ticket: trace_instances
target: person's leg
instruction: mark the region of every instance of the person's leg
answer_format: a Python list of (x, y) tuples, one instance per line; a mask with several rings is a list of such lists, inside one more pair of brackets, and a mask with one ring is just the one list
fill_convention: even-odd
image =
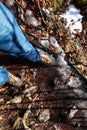
[(2, 86), (7, 82), (8, 78), (8, 72), (5, 68), (1, 67), (0, 68), (0, 86)]
[(7, 52), (12, 55), (16, 56), (17, 57), (24, 57), (32, 61), (39, 61), (40, 59), (40, 55), (36, 48), (32, 46), (32, 45), (26, 38), (18, 25), (18, 24), (15, 18), (8, 8), (6, 7), (0, 2), (0, 49)]
[(52, 62), (51, 61), (51, 60), (45, 53), (44, 55), (37, 50), (26, 38), (20, 28), (15, 18), (8, 8), (6, 7), (0, 2), (0, 50), (5, 51), (12, 55), (16, 57), (22, 57), (26, 58), (31, 61), (40, 61), (40, 60), (44, 62), (44, 61), (48, 63), (49, 63), (48, 61)]

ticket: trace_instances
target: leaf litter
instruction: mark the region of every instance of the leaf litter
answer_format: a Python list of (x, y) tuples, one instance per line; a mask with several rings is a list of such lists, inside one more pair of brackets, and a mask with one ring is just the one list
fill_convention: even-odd
[[(48, 0), (45, 1), (39, 0), (39, 2), (36, 0), (24, 1), (26, 0), (16, 1), (13, 0), (10, 2), (6, 0), (5, 4), (9, 7), (16, 17), (20, 26), (24, 33), (27, 37), (32, 43), (34, 45), (39, 49), (46, 53), (51, 57), (53, 61), (51, 66), (45, 65), (38, 63), (32, 64), (34, 63), (25, 63), (27, 62), (22, 63), (20, 59), (17, 64), (12, 64), (4, 65), (8, 70), (16, 75), (20, 76), (24, 82), (24, 85), (20, 88), (14, 88), (14, 86), (10, 86), (6, 85), (3, 88), (0, 92), (1, 93), (0, 98), (0, 105), (1, 103), (0, 110), (1, 110), (0, 115), (0, 129), (4, 130), (5, 129), (10, 130), (14, 129), (27, 130), (27, 129), (32, 130), (39, 130), (44, 129), (51, 130), (55, 129), (64, 130), (70, 129), (71, 130), (84, 129), (87, 124), (86, 117), (86, 111), (87, 103), (85, 99), (87, 98), (86, 90), (87, 70), (87, 47), (86, 43), (87, 39), (87, 28), (86, 19), (82, 18), (82, 27), (80, 33), (78, 29), (74, 30), (76, 33), (72, 35), (70, 29), (66, 28), (67, 20), (59, 16), (66, 12), (66, 8), (59, 8), (55, 10), (52, 2)], [(84, 120), (84, 125), (82, 124)], [(72, 21), (73, 24), (73, 20)]]

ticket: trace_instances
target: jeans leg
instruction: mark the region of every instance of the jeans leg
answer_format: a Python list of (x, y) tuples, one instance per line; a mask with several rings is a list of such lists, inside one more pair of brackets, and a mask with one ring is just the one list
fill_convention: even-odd
[(40, 59), (40, 55), (37, 49), (27, 40), (19, 26), (15, 18), (8, 8), (6, 8), (0, 1), (0, 48), (2, 51), (6, 51), (7, 52), (11, 55), (15, 56), (16, 57), (23, 57), (28, 59), (32, 61), (39, 61)]
[(5, 68), (1, 67), (0, 68), (0, 86), (2, 86), (7, 82), (8, 78), (8, 72)]

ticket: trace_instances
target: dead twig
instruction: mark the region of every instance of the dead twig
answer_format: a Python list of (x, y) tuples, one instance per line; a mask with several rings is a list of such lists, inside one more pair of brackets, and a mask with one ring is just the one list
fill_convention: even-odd
[(38, 1), (38, 6), (41, 16), (41, 18), (44, 24), (47, 26), (47, 24), (45, 20), (41, 9), (39, 0)]
[(74, 66), (76, 65), (74, 65), (70, 62), (68, 61), (69, 64), (72, 68), (73, 69), (77, 72), (77, 75), (78, 73), (80, 77), (81, 77), (85, 84), (85, 85), (87, 89), (87, 80), (83, 74), (81, 74), (81, 72)]

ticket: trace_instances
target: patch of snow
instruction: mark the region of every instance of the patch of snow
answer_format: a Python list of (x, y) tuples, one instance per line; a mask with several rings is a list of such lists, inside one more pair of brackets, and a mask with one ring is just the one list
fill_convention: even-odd
[[(52, 36), (47, 36), (47, 39), (41, 40), (40, 41), (41, 45), (46, 49), (50, 47), (51, 46), (55, 47), (54, 48), (54, 51), (56, 52), (53, 52), (59, 56), (56, 58), (53, 57), (53, 59), (52, 57), (51, 55), (52, 60), (53, 60), (53, 64), (55, 64), (55, 63), (62, 66), (66, 66), (67, 64), (67, 63), (64, 58), (65, 58), (65, 52), (64, 51), (58, 43), (58, 41)], [(49, 39), (49, 40), (48, 41), (48, 39)]]
[(60, 56), (65, 57), (65, 54), (63, 50), (60, 45), (59, 45), (57, 40), (53, 37), (51, 35), (50, 40), (50, 44), (54, 46), (55, 50), (55, 53), (59, 54)]
[(14, 0), (6, 0), (6, 5), (9, 6), (13, 6), (14, 2)]
[(71, 76), (67, 85), (71, 87), (77, 87), (81, 85), (81, 82), (79, 78), (77, 77), (75, 77)]
[(33, 14), (31, 10), (27, 9), (25, 13), (25, 15), (27, 22), (34, 26), (38, 26), (38, 22), (36, 18), (32, 16), (34, 15)]
[(70, 29), (71, 33), (72, 34), (76, 34), (77, 33), (76, 30), (79, 30), (77, 31), (82, 32), (82, 22), (81, 24), (83, 16), (81, 15), (79, 10), (77, 9), (76, 8), (74, 5), (70, 5), (67, 10), (66, 13), (60, 15), (60, 17), (64, 17), (62, 18), (67, 19), (67, 22), (66, 27)]
[(60, 74), (61, 75), (63, 80), (65, 81), (66, 80), (70, 77), (71, 71), (71, 69), (68, 65), (63, 67), (58, 68), (58, 70)]
[(57, 40), (53, 37), (51, 35), (50, 40), (50, 45), (53, 45), (55, 49), (55, 53), (58, 54), (58, 59), (57, 57), (56, 62), (59, 64), (57, 65), (62, 65), (63, 66), (67, 65), (67, 63), (64, 58), (65, 58), (65, 54), (63, 50), (60, 45), (59, 45)]
[(67, 64), (67, 63), (64, 58), (65, 57), (59, 56), (58, 55), (57, 61), (58, 65), (62, 66), (66, 66)]
[(29, 9), (27, 9), (25, 13), (25, 15), (26, 17), (31, 16), (32, 16), (32, 11)]
[(41, 40), (41, 45), (45, 47), (45, 48), (49, 48), (50, 45), (49, 40)]
[(74, 90), (74, 94), (75, 92), (77, 96), (78, 95), (80, 97), (87, 98), (87, 92), (84, 92), (86, 91), (80, 88), (78, 89), (74, 89), (73, 92)]
[(35, 17), (31, 17), (28, 19), (26, 20), (29, 20), (30, 24), (36, 26), (38, 26), (38, 22), (36, 18)]

